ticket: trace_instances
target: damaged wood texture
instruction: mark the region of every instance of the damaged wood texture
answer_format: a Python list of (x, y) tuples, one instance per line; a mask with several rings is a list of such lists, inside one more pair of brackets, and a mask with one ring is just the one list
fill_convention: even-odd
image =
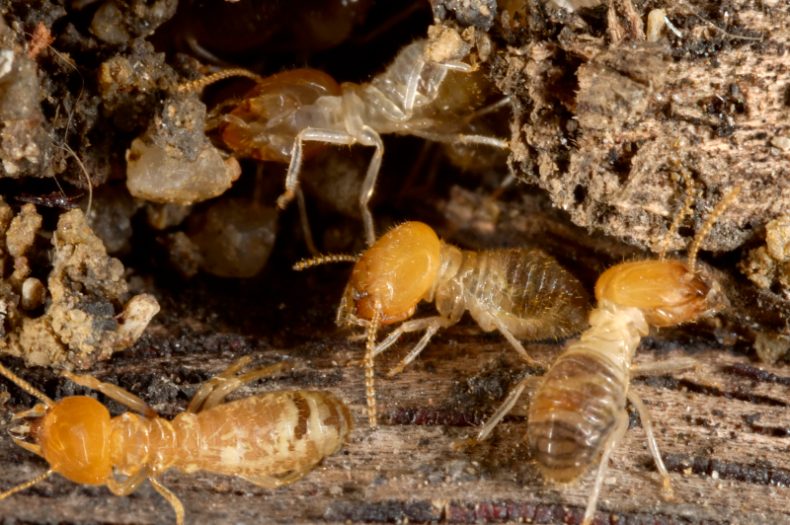
[[(238, 397), (279, 389), (315, 389), (331, 391), (349, 404), (356, 423), (346, 446), (301, 480), (276, 490), (265, 490), (238, 478), (168, 471), (161, 480), (184, 501), (187, 523), (280, 523), (485, 522), (580, 523), (594, 476), (591, 472), (569, 487), (546, 485), (525, 447), (528, 394), (484, 444), (464, 445), (522, 376), (533, 373), (498, 334), (482, 334), (471, 319), (437, 334), (428, 349), (400, 375), (390, 380), (382, 373), (396, 364), (418, 337), (411, 336), (376, 360), (380, 427), (372, 431), (367, 424), (361, 341), (352, 341), (330, 323), (350, 269), (330, 266), (293, 274), (282, 261), (254, 282), (218, 281), (212, 286), (201, 280), (159, 290), (163, 310), (134, 348), (96, 366), (93, 372), (99, 379), (121, 385), (140, 396), (169, 419), (184, 409), (200, 383), (219, 372), (240, 355), (251, 355), (259, 365), (287, 359), (295, 369), (241, 389)], [(785, 362), (775, 365), (757, 364), (749, 345), (732, 345), (731, 313), (690, 328), (658, 331), (645, 339), (637, 355), (637, 365), (692, 358), (697, 368), (632, 382), (653, 416), (658, 442), (674, 484), (676, 500), (663, 501), (659, 481), (638, 416), (632, 411), (629, 431), (612, 456), (595, 523), (660, 524), (790, 523), (786, 502), (790, 496), (790, 370)], [(592, 236), (560, 219), (544, 197), (524, 197), (521, 205), (491, 202), (487, 195), (454, 189), (442, 212), (452, 226), (439, 233), (468, 247), (496, 244), (538, 245), (570, 262), (588, 286), (611, 261), (640, 256), (632, 246)], [(147, 483), (129, 497), (114, 497), (107, 489), (77, 485), (57, 476), (0, 503), (4, 519), (29, 523), (173, 523), (172, 509)], [(46, 469), (46, 463), (0, 438), (0, 488), (24, 482)], [(46, 369), (22, 367), (21, 361), (3, 360), (54, 399), (84, 391)], [(562, 350), (562, 343), (526, 345), (532, 356), (548, 363)], [(3, 382), (10, 395), (4, 414), (30, 406), (34, 400)], [(5, 436), (10, 425), (6, 416), (0, 434)], [(114, 414), (122, 408), (108, 402)]]
[[(737, 184), (743, 185), (743, 195), (703, 245), (704, 250), (730, 251), (758, 234), (767, 221), (790, 210), (790, 57), (790, 14), (786, 2), (729, 1), (725, 2), (633, 2), (626, 0), (575, 13), (548, 8), (548, 17), (540, 16), (539, 2), (509, 2), (501, 14), (499, 28), (510, 46), (507, 53), (498, 53), (493, 71), (503, 92), (514, 95), (520, 118), (513, 124), (513, 164), (521, 178), (548, 191), (555, 206), (567, 211), (575, 223), (656, 251), (677, 211), (684, 190), (676, 175), (688, 169), (698, 188), (696, 212), (684, 225), (690, 227), (671, 240), (671, 249), (682, 249), (723, 193)], [(655, 43), (644, 40), (644, 24), (648, 11), (662, 7), (671, 25)]]
[[(782, 0), (707, 2), (634, 2), (640, 21), (651, 8), (663, 7), (681, 36), (666, 31), (658, 44), (640, 41), (626, 0), (613, 1), (612, 17), (604, 4), (579, 15), (532, 0), (494, 1), (436, 1), (433, 8), (451, 18), (454, 9), (478, 6), (470, 16), (454, 18), (490, 34), (498, 50), (484, 67), (516, 104), (512, 164), (519, 177), (546, 190), (548, 198), (520, 194), (488, 218), (486, 201), (458, 190), (445, 206), (441, 236), (469, 248), (533, 243), (546, 249), (575, 271), (589, 289), (605, 266), (656, 248), (684, 197), (678, 170), (689, 170), (699, 189), (693, 213), (671, 245), (683, 249), (722, 194), (739, 181), (747, 184), (741, 200), (722, 218), (703, 248), (721, 251), (761, 243), (766, 222), (790, 208), (790, 85), (787, 80), (790, 13)], [(580, 523), (594, 474), (569, 487), (546, 485), (525, 447), (527, 394), (486, 443), (463, 445), (527, 370), (498, 334), (484, 334), (469, 320), (439, 333), (418, 360), (395, 379), (377, 375), (380, 429), (367, 428), (360, 343), (330, 326), (349, 269), (327, 267), (296, 275), (289, 270), (293, 258), (273, 257), (263, 275), (251, 280), (167, 282), (167, 275), (139, 278), (156, 291), (163, 309), (133, 348), (96, 365), (89, 373), (138, 394), (164, 416), (172, 417), (184, 409), (197, 386), (241, 355), (251, 355), (259, 365), (289, 359), (294, 370), (240, 389), (238, 397), (279, 389), (328, 389), (349, 403), (357, 425), (345, 447), (300, 481), (269, 491), (237, 478), (168, 472), (161, 481), (184, 501), (187, 523), (278, 523), (485, 522)], [(744, 331), (787, 330), (788, 301), (770, 290), (758, 291), (736, 272), (733, 257), (713, 261), (722, 272), (734, 307), (703, 326), (657, 332), (644, 340), (636, 364), (691, 358), (698, 366), (680, 373), (635, 380), (633, 386), (652, 412), (658, 441), (674, 484), (676, 500), (662, 501), (658, 479), (638, 416), (632, 412), (629, 431), (612, 456), (598, 508), (597, 523), (656, 524), (790, 523), (790, 368), (787, 363), (758, 364)], [(129, 497), (113, 497), (106, 488), (77, 485), (57, 476), (0, 502), (0, 523), (174, 523), (173, 510), (147, 483)], [(31, 406), (34, 400), (3, 380), (0, 386), (0, 491), (30, 479), (47, 469), (46, 463), (11, 443), (9, 413)], [(21, 360), (4, 357), (3, 362), (53, 398), (85, 392), (48, 369), (25, 367)], [(377, 371), (389, 370), (418, 338), (409, 337), (377, 359)], [(94, 143), (91, 172), (99, 183), (109, 176), (110, 167), (96, 153), (111, 140)], [(563, 346), (549, 343), (526, 345), (531, 355), (548, 363)], [(549, 205), (549, 200), (585, 229), (573, 225)], [(143, 55), (144, 40), (136, 40), (130, 51)], [(21, 151), (19, 169), (33, 162)], [(107, 403), (115, 415), (123, 411), (117, 404)], [(132, 121), (143, 130), (147, 117)]]
[[(164, 337), (161, 325), (133, 350), (97, 367), (95, 375), (139, 394), (159, 412), (170, 417), (182, 410), (200, 382), (225, 368), (235, 355), (250, 354), (260, 363), (290, 358), (296, 368), (283, 376), (244, 388), (238, 396), (276, 389), (313, 388), (332, 391), (350, 403), (357, 425), (345, 447), (300, 481), (276, 490), (264, 490), (238, 478), (169, 472), (161, 480), (184, 501), (188, 523), (296, 523), (431, 522), (466, 523), (520, 521), (539, 523), (579, 523), (593, 479), (590, 473), (570, 487), (546, 486), (525, 451), (526, 406), (517, 407), (487, 442), (471, 447), (458, 446), (493, 409), (525, 370), (511, 350), (496, 335), (481, 336), (470, 323), (441, 334), (419, 360), (396, 379), (377, 379), (381, 427), (373, 431), (366, 426), (363, 372), (350, 362), (361, 357), (360, 345), (330, 331), (287, 349), (234, 335)], [(742, 523), (785, 523), (790, 521), (790, 414), (787, 395), (790, 379), (787, 367), (757, 366), (745, 356), (688, 340), (649, 339), (636, 360), (641, 364), (691, 356), (699, 366), (694, 370), (636, 381), (632, 385), (647, 404), (655, 420), (658, 441), (674, 483), (675, 501), (661, 501), (659, 482), (638, 418), (632, 413), (630, 429), (611, 459), (596, 523), (707, 524)], [(115, 497), (104, 488), (78, 486), (57, 476), (0, 503), (0, 511), (5, 522), (44, 523), (172, 523), (174, 518), (168, 504), (146, 484), (129, 497)], [(5, 488), (29, 479), (47, 469), (42, 461), (4, 439), (0, 440), (0, 486)], [(17, 368), (25, 377), (55, 397), (81, 390), (45, 371)], [(545, 361), (557, 355), (559, 345), (532, 345), (527, 350)], [(32, 400), (12, 388), (5, 409), (20, 409)], [(383, 354), (378, 369), (387, 370), (402, 356), (396, 351)]]

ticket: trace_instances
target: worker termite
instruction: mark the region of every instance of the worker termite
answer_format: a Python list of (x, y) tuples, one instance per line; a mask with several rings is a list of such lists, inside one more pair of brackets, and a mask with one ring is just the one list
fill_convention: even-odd
[(113, 417), (98, 400), (85, 396), (71, 396), (55, 401), (0, 364), (0, 374), (42, 402), (30, 409), (14, 414), (13, 419), (23, 421), (11, 430), (12, 439), (19, 446), (44, 458), (51, 466), (45, 473), (0, 494), (0, 501), (57, 473), (76, 483), (105, 486), (118, 496), (130, 495), (146, 478), (173, 508), (179, 525), (184, 523), (184, 508), (179, 498), (157, 480), (167, 469), (174, 468), (190, 473), (201, 470), (220, 474), (237, 476), (262, 487), (273, 488), (292, 482), (306, 474), (325, 457), (339, 450), (352, 427), (352, 418), (345, 404), (329, 392), (303, 390), (275, 391), (224, 403), (225, 398), (244, 384), (282, 370), (287, 366), (281, 363), (236, 375), (251, 359), (244, 356), (198, 389), (185, 412), (168, 421), (158, 416), (142, 399), (115, 385), (101, 382), (92, 377), (64, 372), (64, 376), (79, 385), (93, 389), (137, 412)]
[[(652, 327), (668, 327), (694, 321), (717, 312), (727, 305), (726, 297), (710, 271), (697, 267), (696, 260), (699, 247), (717, 219), (738, 194), (741, 188), (736, 188), (721, 200), (698, 232), (690, 247), (687, 261), (664, 259), (663, 249), (659, 258), (618, 264), (605, 271), (596, 281), (595, 294), (598, 303), (589, 316), (590, 327), (576, 340), (570, 343), (543, 377), (531, 398), (528, 414), (527, 440), (529, 449), (544, 477), (554, 482), (569, 483), (577, 479), (598, 461), (599, 465), (582, 524), (590, 525), (594, 514), (610, 455), (628, 428), (627, 400), (637, 409), (647, 438), (649, 448), (663, 481), (663, 489), (668, 498), (672, 496), (670, 478), (661, 458), (648, 411), (638, 395), (630, 387), (630, 378), (640, 372), (632, 361), (640, 341)], [(532, 378), (528, 377), (517, 385), (478, 434), (477, 440), (484, 440), (497, 424), (513, 407)], [(676, 218), (667, 237), (671, 236), (691, 203), (692, 191), (683, 209)], [(653, 372), (682, 367), (680, 362), (653, 366)], [(692, 186), (690, 176), (684, 173), (688, 186)]]
[[(435, 46), (454, 50), (437, 57), (428, 40), (418, 40), (403, 48), (389, 67), (368, 83), (358, 84), (347, 82), (338, 85), (328, 74), (312, 69), (297, 69), (262, 78), (245, 70), (231, 69), (182, 85), (180, 91), (193, 91), (218, 80), (234, 76), (247, 76), (257, 80), (257, 84), (235, 108), (221, 115), (217, 126), (224, 143), (237, 154), (258, 159), (289, 163), (285, 181), (285, 191), (277, 200), (282, 209), (293, 199), (299, 187), (299, 178), (303, 161), (318, 144), (351, 145), (358, 144), (375, 148), (361, 188), (359, 203), (368, 246), (375, 242), (375, 228), (369, 206), (384, 153), (382, 134), (412, 135), (436, 142), (485, 145), (506, 150), (508, 140), (465, 133), (466, 115), (481, 113), (473, 111), (482, 103), (482, 80), (471, 65), (462, 61), (470, 50), (457, 33), (451, 32), (451, 46)], [(488, 112), (509, 102), (506, 98), (484, 110)]]
[[(568, 337), (586, 327), (585, 317), (589, 309), (588, 297), (580, 282), (549, 255), (538, 249), (514, 248), (477, 251), (463, 250), (441, 241), (433, 229), (421, 222), (406, 222), (389, 231), (360, 256), (327, 255), (301, 261), (293, 267), (298, 270), (327, 262), (354, 261), (355, 265), (337, 311), (337, 325), (365, 325), (367, 332), (365, 361), (368, 413), (371, 426), (376, 426), (376, 409), (373, 379), (373, 358), (388, 348), (405, 332), (425, 331), (422, 338), (389, 374), (396, 374), (417, 357), (438, 330), (457, 324), (466, 310), (484, 331), (498, 330), (527, 362), (534, 363), (518, 339), (533, 340)], [(409, 320), (422, 300), (434, 302), (439, 315)], [(375, 340), (379, 326), (402, 323), (377, 346)]]

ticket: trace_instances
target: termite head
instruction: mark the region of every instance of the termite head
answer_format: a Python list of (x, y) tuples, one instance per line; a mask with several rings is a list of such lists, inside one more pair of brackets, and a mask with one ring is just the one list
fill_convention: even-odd
[[(326, 95), (335, 96), (340, 93), (340, 87), (334, 79), (322, 71), (304, 68), (282, 72), (260, 80), (236, 107), (221, 118), (220, 131), (223, 142), (238, 155), (265, 161), (289, 162), (294, 138), (304, 125), (294, 114), (299, 108), (312, 104), (319, 98)], [(321, 147), (317, 143), (306, 145), (304, 155), (309, 156)]]
[(20, 431), (27, 426), (28, 437), (39, 446), (42, 457), (49, 463), (52, 470), (77, 483), (98, 485), (104, 484), (111, 474), (110, 447), (110, 415), (107, 409), (95, 399), (87, 396), (70, 396), (53, 403), (40, 418), (31, 418), (26, 425), (20, 425)]
[(595, 294), (598, 301), (607, 300), (618, 305), (636, 307), (643, 311), (649, 324), (658, 327), (674, 326), (682, 323), (694, 321), (704, 316), (718, 312), (728, 305), (726, 297), (717, 281), (710, 270), (699, 265), (693, 272), (685, 261), (677, 260), (645, 260), (618, 264), (608, 269), (598, 279), (595, 286)]
[(422, 222), (406, 222), (391, 230), (376, 241), (356, 262), (338, 310), (337, 321), (339, 325), (353, 323), (354, 319), (371, 320), (375, 311), (379, 310), (380, 324), (390, 324), (409, 318), (414, 312), (419, 301), (431, 296), (438, 278), (441, 260), (441, 242), (432, 228)]
[[(660, 327), (674, 326), (682, 323), (694, 321), (704, 316), (713, 314), (728, 306), (729, 302), (718, 281), (711, 270), (697, 264), (697, 257), (700, 246), (720, 216), (741, 192), (741, 186), (736, 186), (725, 195), (711, 212), (695, 236), (689, 248), (687, 261), (664, 259), (663, 248), (659, 259), (623, 263), (606, 270), (596, 282), (595, 293), (597, 301), (606, 300), (618, 305), (635, 307), (642, 310), (648, 323), (653, 326)], [(682, 172), (689, 190), (683, 208), (670, 227), (667, 239), (671, 236), (691, 207), (694, 194), (692, 177), (686, 169)]]

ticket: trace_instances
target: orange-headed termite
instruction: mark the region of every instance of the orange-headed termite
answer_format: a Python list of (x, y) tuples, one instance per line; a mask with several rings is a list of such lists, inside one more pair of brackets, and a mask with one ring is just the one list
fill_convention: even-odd
[(184, 522), (184, 508), (178, 497), (159, 482), (158, 478), (170, 467), (189, 473), (199, 470), (240, 477), (265, 488), (273, 488), (294, 481), (307, 473), (325, 457), (339, 450), (352, 427), (352, 418), (345, 404), (329, 392), (303, 390), (275, 391), (228, 402), (224, 398), (246, 383), (282, 370), (286, 365), (281, 363), (240, 374), (235, 374), (251, 360), (245, 356), (198, 389), (187, 410), (170, 421), (160, 418), (142, 399), (115, 385), (101, 382), (92, 377), (64, 372), (65, 377), (82, 386), (96, 390), (135, 411), (112, 418), (105, 406), (90, 396), (69, 396), (55, 401), (0, 364), (0, 374), (42, 402), (33, 408), (13, 415), (20, 423), (10, 431), (17, 445), (44, 458), (51, 468), (36, 478), (0, 493), (2, 500), (57, 473), (76, 483), (106, 486), (113, 494), (129, 495), (146, 479), (173, 507), (178, 525)]
[[(589, 315), (590, 327), (576, 340), (570, 343), (544, 376), (530, 400), (527, 435), (528, 447), (545, 479), (562, 483), (573, 482), (598, 462), (598, 469), (585, 511), (583, 524), (589, 525), (593, 518), (610, 455), (628, 427), (627, 400), (637, 409), (646, 434), (649, 448), (663, 480), (664, 493), (670, 498), (672, 493), (669, 475), (663, 463), (653, 431), (650, 415), (638, 395), (629, 388), (631, 377), (640, 373), (632, 361), (641, 338), (647, 335), (650, 327), (666, 327), (694, 321), (719, 311), (728, 303), (718, 283), (709, 271), (697, 267), (696, 259), (700, 244), (718, 218), (739, 193), (740, 188), (735, 188), (715, 208), (697, 234), (690, 248), (687, 261), (660, 258), (617, 264), (601, 274), (595, 286), (597, 305)], [(532, 377), (528, 377), (517, 385), (478, 434), (477, 440), (485, 439), (497, 424), (514, 406)], [(690, 204), (688, 198), (684, 210), (676, 217), (669, 234), (673, 233)], [(668, 365), (652, 367), (658, 372), (674, 368)], [(684, 172), (688, 186), (692, 186), (690, 176)]]
[[(312, 149), (310, 144), (361, 145), (374, 147), (375, 151), (366, 173), (358, 198), (368, 246), (375, 242), (374, 222), (369, 208), (384, 151), (381, 134), (413, 135), (433, 141), (462, 144), (479, 144), (504, 149), (508, 147), (507, 140), (464, 132), (468, 119), (482, 103), (482, 81), (473, 66), (462, 61), (470, 49), (458, 36), (456, 51), (440, 59), (428, 57), (429, 41), (422, 39), (404, 47), (385, 71), (364, 84), (346, 83), (338, 84), (327, 74), (311, 69), (299, 69), (280, 73), (264, 78), (242, 69), (231, 69), (182, 85), (180, 91), (193, 91), (215, 81), (233, 76), (248, 76), (258, 82), (236, 107), (221, 116), (218, 126), (223, 142), (237, 154), (254, 158), (289, 163), (285, 181), (286, 191), (278, 198), (278, 206), (285, 207), (298, 191), (302, 162)], [(504, 99), (484, 111), (507, 104), (509, 99)]]
[[(396, 342), (406, 332), (424, 331), (422, 338), (389, 375), (396, 374), (417, 357), (438, 330), (456, 324), (466, 310), (484, 331), (498, 330), (527, 362), (534, 363), (518, 339), (536, 340), (566, 337), (583, 330), (590, 302), (582, 284), (552, 257), (538, 249), (514, 248), (477, 251), (463, 250), (440, 240), (432, 227), (420, 222), (406, 222), (389, 231), (359, 257), (327, 255), (306, 260), (294, 265), (297, 270), (328, 262), (356, 261), (338, 309), (336, 322), (340, 325), (360, 325), (368, 327), (365, 363), (368, 410), (371, 426), (376, 425), (376, 409), (373, 385), (373, 358)], [(409, 320), (422, 300), (435, 303), (439, 315)], [(400, 323), (378, 346), (375, 340), (379, 326)]]

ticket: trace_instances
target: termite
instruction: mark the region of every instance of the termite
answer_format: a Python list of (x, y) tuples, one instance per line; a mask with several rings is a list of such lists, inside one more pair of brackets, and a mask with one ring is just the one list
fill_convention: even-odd
[(328, 392), (303, 390), (275, 391), (224, 403), (226, 397), (244, 384), (283, 370), (288, 365), (281, 363), (236, 375), (251, 359), (244, 356), (197, 390), (186, 411), (169, 421), (162, 418), (140, 398), (116, 385), (100, 382), (94, 377), (63, 372), (64, 376), (78, 385), (98, 391), (134, 411), (111, 417), (106, 407), (90, 396), (69, 396), (55, 401), (0, 364), (0, 374), (41, 402), (30, 409), (14, 414), (13, 419), (23, 421), (9, 432), (17, 445), (45, 459), (50, 465), (46, 472), (0, 494), (0, 500), (26, 489), (57, 473), (75, 483), (106, 486), (114, 495), (130, 495), (146, 478), (174, 509), (177, 525), (184, 523), (184, 508), (179, 498), (157, 480), (167, 469), (174, 468), (189, 473), (201, 471), (237, 476), (265, 488), (273, 488), (292, 482), (305, 475), (325, 457), (340, 449), (352, 427), (352, 419), (346, 404)]
[[(689, 249), (687, 261), (664, 259), (665, 242), (658, 259), (626, 262), (613, 266), (600, 275), (595, 286), (597, 305), (590, 313), (588, 329), (576, 340), (570, 343), (542, 378), (530, 401), (527, 434), (528, 447), (545, 479), (560, 483), (572, 483), (598, 462), (594, 486), (585, 509), (583, 524), (589, 525), (593, 518), (610, 455), (628, 428), (627, 400), (638, 410), (651, 453), (663, 481), (663, 490), (668, 500), (672, 497), (671, 481), (660, 454), (652, 428), (651, 417), (637, 393), (629, 388), (631, 377), (641, 372), (632, 362), (641, 338), (648, 334), (650, 327), (668, 327), (696, 321), (719, 311), (729, 303), (711, 271), (697, 267), (696, 258), (701, 244), (718, 218), (741, 191), (738, 186), (721, 200), (696, 235)], [(533, 377), (528, 377), (516, 386), (478, 434), (477, 440), (484, 440), (497, 424), (513, 407)], [(684, 173), (689, 192), (684, 208), (676, 217), (666, 238), (672, 235), (691, 205), (693, 185), (689, 174)], [(682, 363), (674, 363), (644, 368), (641, 373), (666, 371)]]
[[(344, 255), (327, 255), (301, 261), (293, 267), (298, 270), (328, 262), (351, 261), (355, 264), (339, 305), (336, 321), (338, 325), (361, 325), (367, 328), (365, 363), (368, 414), (371, 427), (376, 425), (376, 408), (373, 381), (373, 358), (388, 348), (405, 332), (425, 331), (422, 338), (388, 375), (395, 375), (415, 359), (438, 330), (457, 324), (466, 310), (484, 331), (498, 330), (523, 359), (535, 364), (518, 339), (534, 340), (569, 337), (586, 327), (585, 317), (589, 309), (588, 297), (581, 283), (552, 257), (539, 249), (513, 248), (477, 251), (463, 250), (440, 240), (433, 228), (421, 222), (406, 222), (389, 231), (359, 257)], [(422, 300), (434, 303), (439, 315), (409, 320)], [(379, 326), (401, 323), (377, 346), (375, 340)]]
[[(302, 163), (319, 144), (350, 145), (358, 144), (375, 148), (361, 187), (359, 202), (368, 247), (375, 242), (375, 227), (369, 207), (384, 153), (382, 134), (405, 134), (445, 143), (478, 144), (503, 149), (508, 147), (508, 140), (462, 132), (467, 121), (463, 115), (479, 115), (474, 106), (481, 95), (481, 81), (473, 73), (476, 68), (460, 60), (468, 53), (468, 44), (453, 41), (460, 50), (440, 59), (428, 58), (429, 41), (422, 38), (403, 48), (389, 67), (366, 84), (347, 83), (339, 84), (327, 74), (313, 69), (297, 69), (262, 78), (244, 69), (229, 69), (180, 86), (180, 91), (194, 91), (218, 80), (234, 76), (246, 76), (256, 80), (256, 84), (235, 108), (223, 114), (217, 127), (224, 143), (238, 155), (289, 164), (285, 180), (285, 191), (276, 202), (283, 209), (297, 194)], [(507, 98), (483, 110), (487, 112), (510, 103)]]

